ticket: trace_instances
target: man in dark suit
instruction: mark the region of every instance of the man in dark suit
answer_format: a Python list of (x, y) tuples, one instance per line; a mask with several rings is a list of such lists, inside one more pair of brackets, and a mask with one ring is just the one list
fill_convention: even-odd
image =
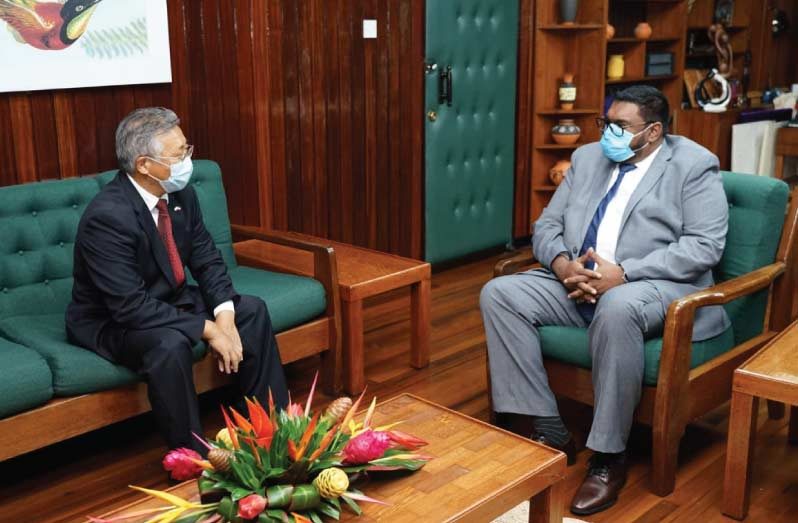
[[(195, 190), (187, 185), (192, 173), (192, 146), (188, 145), (173, 111), (162, 108), (147, 108), (134, 111), (121, 122), (116, 133), (116, 150), (121, 169), (118, 174), (89, 204), (79, 224), (74, 253), (74, 282), (72, 298), (65, 317), (69, 340), (140, 374), (147, 382), (151, 407), (170, 448), (189, 447), (204, 453), (204, 449), (190, 433), (202, 433), (192, 373), (192, 347), (203, 340), (217, 360), (220, 372), (237, 374), (241, 394), (266, 402), (270, 388), (277, 404), (283, 406), (287, 399), (285, 379), (265, 302), (257, 298), (236, 294), (224, 262), (205, 226)], [(187, 284), (184, 266), (188, 267), (199, 286)]]

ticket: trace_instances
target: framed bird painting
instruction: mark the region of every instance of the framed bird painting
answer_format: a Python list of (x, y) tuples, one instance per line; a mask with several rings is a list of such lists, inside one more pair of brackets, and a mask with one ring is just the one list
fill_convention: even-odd
[(0, 0), (0, 92), (10, 92), (115, 85), (158, 83), (171, 82), (171, 71), (166, 0)]

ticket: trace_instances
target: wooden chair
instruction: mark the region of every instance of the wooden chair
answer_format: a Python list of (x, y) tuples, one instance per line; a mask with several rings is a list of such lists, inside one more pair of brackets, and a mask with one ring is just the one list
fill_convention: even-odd
[[(770, 178), (724, 173), (724, 184), (730, 208), (730, 226), (723, 260), (715, 270), (716, 285), (673, 302), (668, 309), (662, 339), (648, 340), (646, 349), (661, 342), (659, 365), (653, 376), (655, 383), (645, 384), (635, 420), (653, 427), (652, 459), (652, 491), (663, 497), (674, 491), (679, 443), (688, 423), (729, 400), (733, 373), (736, 368), (789, 324), (792, 313), (793, 275), (787, 269), (793, 265), (798, 227), (798, 192), (792, 193), (783, 226), (779, 223), (786, 206), (787, 185)], [(551, 357), (550, 346), (558, 336), (544, 335), (544, 329), (570, 330), (572, 335), (585, 330), (560, 327), (541, 327), (541, 336), (544, 359), (550, 385), (555, 394), (587, 404), (593, 404), (593, 392), (586, 333), (581, 334), (584, 341), (582, 365)], [(722, 352), (705, 361), (694, 361), (692, 337), (694, 315), (698, 307), (724, 305), (732, 320), (734, 335)], [(494, 276), (510, 274), (536, 263), (531, 249), (499, 262), (494, 269)], [(750, 253), (740, 253), (769, 235), (774, 236), (769, 246)], [(735, 260), (738, 253), (765, 259), (761, 262)], [(752, 211), (772, 216), (765, 221), (752, 219)], [(752, 266), (740, 275), (738, 269), (747, 263)], [(760, 222), (759, 227), (751, 228), (753, 222)]]

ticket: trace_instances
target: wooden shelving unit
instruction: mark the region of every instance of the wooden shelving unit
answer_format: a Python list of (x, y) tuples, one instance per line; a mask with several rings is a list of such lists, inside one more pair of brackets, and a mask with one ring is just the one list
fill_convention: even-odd
[[(568, 159), (577, 147), (600, 138), (595, 122), (596, 117), (603, 115), (606, 97), (632, 83), (646, 83), (657, 86), (665, 93), (674, 109), (680, 106), (682, 94), (682, 80), (687, 22), (686, 0), (580, 0), (576, 23), (564, 26), (559, 19), (559, 0), (539, 0), (535, 2), (533, 107), (532, 122), (530, 224), (536, 220), (556, 189), (549, 179), (549, 170), (559, 160)], [(564, 118), (573, 119), (581, 130), (580, 140), (574, 145), (557, 145), (551, 137), (551, 128)], [(672, 74), (648, 76), (645, 69), (646, 55), (650, 52), (670, 52), (674, 54)], [(565, 73), (573, 74), (578, 93), (573, 110), (560, 110), (558, 100), (558, 87)], [(609, 54), (623, 54), (625, 58), (625, 77), (613, 80), (606, 79), (606, 65)], [(634, 38), (634, 27), (643, 20), (652, 26), (652, 36), (647, 41)], [(616, 30), (615, 37), (607, 41), (606, 24), (612, 23)]]
[[(668, 98), (672, 108), (676, 110), (681, 104), (687, 17), (687, 2), (683, 0), (608, 0), (608, 21), (616, 28), (615, 37), (607, 42), (607, 60), (610, 54), (623, 54), (625, 62), (624, 78), (618, 79), (606, 80), (606, 95), (610, 96), (617, 90), (634, 83), (648, 83), (661, 89)], [(673, 69), (670, 74), (658, 75), (648, 75), (646, 69), (646, 58), (651, 53), (673, 53)], [(638, 40), (634, 35), (635, 28), (639, 22), (646, 22), (652, 27), (652, 36), (646, 40)]]
[[(576, 23), (572, 25), (561, 25), (559, 18), (559, 0), (539, 0), (535, 2), (534, 49), (534, 92), (532, 124), (532, 134), (533, 138), (531, 180), (530, 223), (536, 220), (556, 189), (549, 179), (549, 170), (559, 160), (568, 159), (573, 151), (582, 144), (599, 139), (594, 119), (602, 113), (604, 84), (604, 60), (606, 44), (607, 0), (580, 0)], [(551, 129), (561, 119), (573, 119), (581, 130), (581, 137), (576, 145), (556, 145), (551, 136)], [(561, 110), (558, 100), (559, 85), (567, 72), (573, 74), (578, 93), (573, 110)]]

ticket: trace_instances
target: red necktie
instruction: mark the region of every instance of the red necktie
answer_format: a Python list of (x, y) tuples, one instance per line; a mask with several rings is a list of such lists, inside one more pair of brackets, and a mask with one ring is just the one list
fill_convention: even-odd
[(159, 234), (166, 248), (177, 286), (181, 286), (185, 280), (185, 276), (183, 266), (173, 235), (171, 218), (168, 211), (166, 200), (160, 198), (156, 206), (159, 212), (158, 223)]

